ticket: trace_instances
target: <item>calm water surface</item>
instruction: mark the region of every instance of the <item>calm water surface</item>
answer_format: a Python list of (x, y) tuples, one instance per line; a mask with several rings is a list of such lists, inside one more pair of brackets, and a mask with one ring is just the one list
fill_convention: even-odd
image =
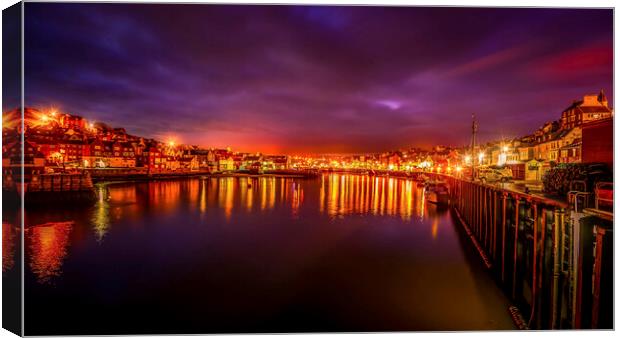
[[(347, 331), (513, 329), (507, 312), (508, 302), (483, 268), (480, 260), (449, 212), (424, 201), (422, 190), (411, 181), (394, 178), (331, 174), (318, 179), (246, 178), (215, 178), (139, 183), (117, 183), (98, 186), (99, 201), (91, 208), (26, 212), (25, 334), (85, 334)], [(14, 217), (8, 213), (3, 221), (4, 244), (9, 248)], [(9, 273), (16, 266), (9, 251), (3, 253), (3, 273)]]

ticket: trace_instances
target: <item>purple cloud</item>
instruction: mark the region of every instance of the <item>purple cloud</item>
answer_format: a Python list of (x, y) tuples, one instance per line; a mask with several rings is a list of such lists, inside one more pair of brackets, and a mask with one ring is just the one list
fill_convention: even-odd
[(302, 6), (26, 3), (25, 70), (26, 102), (34, 107), (54, 105), (87, 118), (125, 127), (129, 132), (150, 137), (176, 136), (182, 142), (207, 146), (230, 146), (239, 150), (277, 152), (353, 152), (380, 151), (402, 147), (468, 143), (471, 112), (478, 114), (482, 140), (527, 134), (546, 121), (558, 118), (561, 112), (572, 100), (604, 88), (612, 101), (612, 9), (548, 9)]

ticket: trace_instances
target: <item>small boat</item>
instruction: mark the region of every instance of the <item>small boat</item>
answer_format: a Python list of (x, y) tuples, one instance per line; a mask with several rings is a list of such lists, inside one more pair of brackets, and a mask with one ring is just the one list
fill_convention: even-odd
[(424, 187), (426, 186), (426, 182), (430, 180), (429, 179), (427, 176), (423, 175), (418, 175), (415, 180), (417, 181), (417, 187)]
[(446, 205), (449, 203), (449, 199), (448, 186), (446, 182), (440, 181), (427, 181), (425, 184), (425, 188), (424, 195), (425, 193), (425, 198), (428, 202), (437, 204), (438, 205)]

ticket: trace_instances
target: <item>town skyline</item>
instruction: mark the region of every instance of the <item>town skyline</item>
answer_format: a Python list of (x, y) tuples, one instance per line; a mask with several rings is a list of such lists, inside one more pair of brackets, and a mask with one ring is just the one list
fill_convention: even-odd
[[(123, 126), (117, 126), (111, 125), (105, 121), (97, 121), (85, 119), (86, 124), (93, 126), (95, 124), (112, 128), (121, 128), (136, 137), (141, 138), (154, 140), (163, 144), (174, 144), (175, 146), (194, 147), (205, 149), (234, 149), (238, 153), (252, 153), (274, 155), (301, 156), (309, 157), (332, 156), (349, 156), (375, 154), (412, 149), (418, 149), (426, 151), (435, 149), (441, 147), (455, 149), (466, 149), (471, 146), (471, 134), (469, 139), (458, 144), (436, 144), (421, 146), (413, 143), (394, 148), (375, 151), (341, 152), (313, 152), (309, 151), (303, 152), (273, 152), (263, 151), (259, 149), (250, 151), (233, 145), (209, 144), (192, 144), (183, 142), (182, 136), (169, 134), (162, 138), (138, 135), (128, 130)], [(31, 113), (26, 117), (24, 122), (31, 127), (47, 123), (52, 116), (65, 114), (82, 118), (85, 117), (76, 113), (64, 112), (54, 105), (47, 108), (43, 108), (25, 107)], [(505, 141), (508, 142), (526, 137), (535, 133), (537, 129), (532, 129), (524, 135), (515, 135), (505, 136), (498, 139), (493, 139), (479, 140), (477, 146), (483, 146)], [(4, 114), (3, 125), (13, 127), (18, 122), (19, 116), (16, 115), (17, 109), (14, 109), (15, 114)], [(609, 106), (611, 112), (613, 113), (613, 107), (611, 107), (606, 95), (602, 89), (599, 94), (586, 94), (582, 100), (574, 99), (573, 103), (583, 102), (588, 95), (592, 97), (599, 95), (604, 95), (605, 99), (605, 106)], [(560, 123), (561, 117), (557, 115), (538, 127), (538, 131), (542, 129), (549, 123)], [(476, 119), (477, 127), (477, 135), (480, 131), (480, 122)], [(471, 118), (476, 118), (473, 114)]]
[[(146, 7), (119, 3), (88, 12), (79, 4), (26, 4), (29, 15), (27, 22), (25, 91), (26, 106), (48, 106), (126, 128), (128, 132), (150, 138), (164, 139), (177, 137), (181, 143), (220, 147), (229, 146), (243, 151), (287, 154), (308, 153), (316, 154), (381, 152), (406, 146), (431, 147), (437, 144), (461, 146), (469, 142), (471, 114), (475, 112), (480, 122), (479, 138), (481, 142), (520, 136), (557, 117), (572, 101), (603, 88), (613, 108), (611, 10), (488, 9), (464, 8), (371, 8), (310, 6), (207, 6), (192, 13), (182, 6), (171, 9), (194, 34), (181, 32), (164, 19), (166, 5)], [(16, 107), (10, 98), (4, 101), (4, 111)], [(111, 20), (124, 25), (111, 29), (103, 24)], [(577, 27), (567, 24), (577, 19), (584, 24)], [(83, 51), (80, 56), (70, 51), (77, 46)], [(423, 33), (433, 31), (433, 42)]]
[[(278, 153), (262, 151), (246, 151), (228, 146), (187, 144), (175, 136), (164, 139), (146, 137), (129, 132), (122, 126), (114, 126), (102, 121), (89, 120), (80, 115), (64, 112), (55, 107), (44, 109), (26, 107), (23, 117), (25, 141), (34, 140), (35, 144), (42, 142), (53, 145), (43, 153), (45, 157), (54, 160), (56, 144), (67, 151), (61, 161), (74, 162), (80, 158), (82, 152), (75, 145), (82, 145), (87, 154), (90, 147), (107, 148), (102, 142), (107, 142), (109, 147), (119, 147), (117, 156), (121, 153), (120, 148), (126, 148), (120, 166), (133, 166), (140, 162), (134, 159), (130, 162), (124, 161), (142, 152), (145, 148), (156, 147), (157, 151), (173, 157), (186, 153), (208, 151), (224, 158), (241, 155), (251, 158), (263, 156), (270, 156), (299, 159), (370, 158), (377, 156), (383, 157), (397, 154), (407, 160), (407, 154), (417, 156), (419, 165), (427, 154), (440, 153), (447, 155), (454, 151), (453, 157), (462, 156), (461, 161), (471, 161), (477, 154), (484, 157), (489, 150), (495, 149), (492, 162), (502, 166), (508, 162), (514, 163), (531, 158), (531, 149), (538, 147), (555, 149), (554, 153), (544, 154), (535, 149), (538, 154), (534, 159), (567, 162), (579, 161), (581, 157), (581, 124), (604, 120), (612, 120), (614, 112), (603, 89), (597, 94), (587, 94), (575, 101), (558, 116), (524, 135), (484, 141), (479, 141), (474, 145), (471, 139), (466, 144), (456, 145), (436, 144), (429, 147), (410, 145), (381, 151), (350, 153)], [(20, 109), (3, 112), (3, 126), (4, 136), (13, 140), (21, 130), (22, 114)], [(473, 114), (471, 122), (476, 124), (476, 134), (479, 134), (479, 122)], [(85, 160), (85, 166), (94, 165), (89, 160)], [(521, 148), (528, 149), (523, 157)], [(37, 150), (42, 150), (41, 146), (37, 144)], [(413, 156), (406, 161), (412, 163)], [(566, 155), (560, 157), (560, 152)], [(472, 152), (474, 146), (476, 153)]]

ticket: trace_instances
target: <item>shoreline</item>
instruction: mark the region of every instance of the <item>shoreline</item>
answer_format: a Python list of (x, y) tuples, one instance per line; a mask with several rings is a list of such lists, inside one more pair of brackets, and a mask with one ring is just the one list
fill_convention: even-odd
[(306, 179), (319, 177), (321, 174), (289, 173), (268, 173), (258, 174), (238, 172), (225, 172), (221, 173), (205, 172), (185, 172), (183, 173), (167, 173), (145, 174), (127, 174), (103, 175), (91, 176), (93, 183), (131, 182), (142, 182), (168, 180), (190, 178), (202, 178), (200, 177), (211, 178), (238, 177), (258, 178), (263, 177), (290, 178), (295, 178)]

